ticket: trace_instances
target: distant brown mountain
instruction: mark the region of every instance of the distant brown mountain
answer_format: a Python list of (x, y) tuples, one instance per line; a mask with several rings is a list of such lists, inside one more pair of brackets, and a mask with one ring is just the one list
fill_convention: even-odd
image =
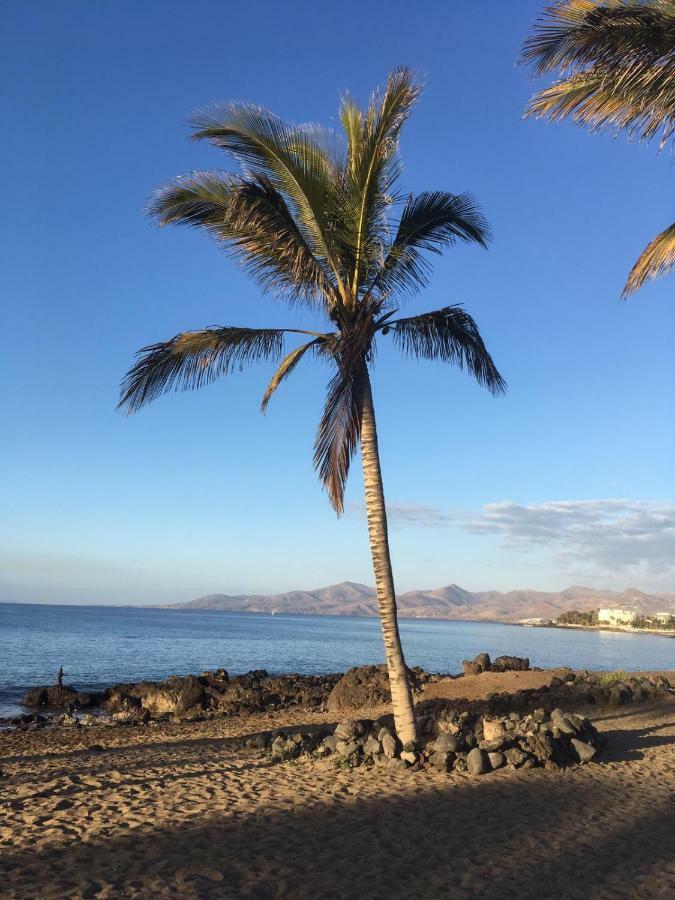
[[(529, 590), (470, 592), (454, 584), (434, 590), (408, 592), (398, 596), (399, 612), (404, 617), (455, 620), (478, 620), (512, 622), (530, 618), (554, 619), (563, 612), (573, 609), (587, 611), (601, 607), (630, 604), (642, 613), (668, 611), (675, 616), (675, 594), (649, 594), (630, 587), (621, 592), (574, 586), (560, 592), (546, 592)], [(185, 603), (173, 604), (170, 608), (319, 615), (377, 616), (378, 612), (374, 589), (358, 583), (342, 583), (310, 591), (296, 591), (274, 595), (237, 595), (211, 594)]]

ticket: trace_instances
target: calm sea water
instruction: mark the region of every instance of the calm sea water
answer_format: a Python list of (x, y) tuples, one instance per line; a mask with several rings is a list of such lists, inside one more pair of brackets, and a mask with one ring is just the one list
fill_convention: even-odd
[[(365, 618), (279, 615), (85, 606), (60, 606), (0, 604), (0, 716), (21, 712), (18, 701), (28, 686), (53, 682), (59, 666), (64, 665), (65, 682), (81, 689), (99, 688), (118, 682), (163, 678), (171, 674), (185, 674), (223, 667), (235, 674), (262, 667), (271, 672), (327, 673), (343, 671), (354, 665), (383, 662), (384, 656), (378, 620)], [(400, 624), (408, 663), (436, 672), (461, 672), (461, 660), (486, 650), (493, 656), (504, 654), (529, 656), (532, 665), (544, 667), (563, 665), (593, 669), (663, 669), (675, 667), (675, 640), (658, 636), (518, 627), (492, 623), (416, 620), (403, 620)]]

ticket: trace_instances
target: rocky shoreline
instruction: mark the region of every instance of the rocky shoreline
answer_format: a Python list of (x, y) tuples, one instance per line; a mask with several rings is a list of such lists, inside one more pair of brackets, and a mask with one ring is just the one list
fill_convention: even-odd
[[(293, 674), (271, 676), (266, 670), (257, 670), (231, 677), (224, 668), (200, 675), (172, 676), (164, 680), (117, 684), (100, 692), (79, 692), (72, 686), (41, 686), (30, 689), (23, 698), (23, 706), (45, 712), (61, 712), (66, 719), (85, 714), (76, 721), (106, 720), (112, 723), (144, 724), (152, 720), (168, 718), (174, 721), (198, 720), (207, 717), (249, 714), (268, 710), (275, 711), (297, 706), (320, 708), (342, 676), (338, 673), (318, 676)], [(14, 717), (14, 725), (32, 717), (26, 716)]]
[[(255, 713), (280, 711), (295, 707), (334, 713), (338, 716), (355, 710), (373, 708), (390, 702), (388, 675), (384, 666), (361, 666), (342, 673), (323, 675), (272, 675), (263, 669), (231, 677), (225, 669), (189, 676), (173, 676), (162, 681), (118, 684), (99, 692), (80, 692), (71, 686), (41, 686), (30, 689), (23, 699), (24, 705), (36, 711), (0, 721), (4, 728), (33, 729), (56, 725), (143, 725), (158, 721), (185, 722), (232, 716), (246, 717)], [(493, 716), (530, 712), (540, 708), (548, 715), (557, 707), (571, 709), (580, 706), (616, 705), (658, 698), (670, 691), (670, 683), (664, 676), (620, 673), (615, 674), (565, 671), (536, 688), (490, 693), (480, 702), (464, 698), (456, 692), (452, 700), (425, 698), (425, 689), (428, 685), (447, 682), (485, 673), (531, 672), (528, 659), (503, 655), (492, 661), (486, 652), (471, 660), (465, 660), (461, 675), (430, 674), (419, 668), (409, 670), (410, 681), (417, 699), (417, 714), (423, 719), (446, 711)]]

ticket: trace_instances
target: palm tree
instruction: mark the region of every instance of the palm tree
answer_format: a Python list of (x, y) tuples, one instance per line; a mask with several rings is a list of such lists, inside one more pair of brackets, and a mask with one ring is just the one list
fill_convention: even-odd
[[(143, 348), (123, 381), (120, 406), (131, 414), (166, 391), (199, 388), (228, 373), (234, 365), (282, 357), (285, 334), (310, 338), (283, 357), (261, 401), (264, 411), (273, 393), (305, 356), (327, 361), (333, 369), (315, 443), (314, 463), (336, 513), (340, 514), (351, 459), (360, 442), (367, 518), (396, 728), (403, 744), (416, 738), (412, 695), (400, 640), (370, 376), (376, 337), (389, 335), (404, 353), (427, 359), (437, 359), (463, 367), (495, 394), (506, 387), (483, 343), (474, 320), (457, 305), (411, 317), (395, 318), (400, 302), (425, 285), (430, 268), (424, 251), (437, 252), (458, 240), (486, 246), (487, 226), (472, 197), (437, 191), (402, 197), (395, 192), (399, 174), (398, 137), (421, 90), (410, 70), (402, 68), (390, 74), (385, 88), (362, 111), (348, 95), (339, 107), (344, 140), (315, 126), (286, 124), (261, 107), (236, 102), (194, 115), (195, 139), (208, 141), (232, 155), (241, 167), (239, 175), (210, 171), (190, 174), (158, 190), (150, 203), (150, 213), (161, 225), (184, 224), (203, 228), (247, 268), (260, 285), (292, 303), (304, 303), (323, 314), (331, 325), (324, 333), (297, 328), (217, 327), (177, 334), (172, 339)], [(403, 205), (395, 221), (390, 212), (395, 204)]]
[[(564, 0), (546, 8), (532, 35), (525, 42), (521, 61), (533, 63), (537, 75), (558, 70), (563, 77), (533, 97), (525, 115), (547, 118), (553, 121), (569, 118), (593, 131), (614, 128), (648, 141), (660, 134), (660, 146), (664, 146), (675, 137), (675, 0)], [(622, 294), (624, 299), (639, 289), (645, 281), (669, 272), (675, 264), (675, 222), (657, 235), (644, 250), (632, 268)]]

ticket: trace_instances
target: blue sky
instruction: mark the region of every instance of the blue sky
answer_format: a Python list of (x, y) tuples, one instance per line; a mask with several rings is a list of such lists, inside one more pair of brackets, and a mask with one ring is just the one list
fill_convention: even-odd
[(226, 99), (256, 100), (287, 119), (335, 123), (338, 94), (348, 88), (362, 100), (398, 64), (412, 65), (427, 79), (426, 91), (402, 139), (405, 188), (473, 192), (495, 231), (490, 251), (455, 247), (437, 264), (430, 288), (407, 307), (412, 313), (461, 301), (470, 310), (510, 387), (507, 396), (495, 400), (460, 372), (439, 364), (413, 363), (381, 344), (374, 376), (385, 486), (391, 509), (394, 568), (400, 590), (458, 583), (470, 589), (561, 588), (570, 583), (675, 591), (674, 279), (653, 283), (625, 305), (617, 299), (631, 263), (650, 238), (673, 220), (673, 160), (667, 152), (574, 128), (522, 120), (522, 109), (537, 85), (515, 60), (541, 2), (387, 3), (351, 0), (331, 6), (301, 0), (231, 3), (42, 2), (6, 4), (1, 49), (4, 197), (2, 208), (2, 497), (0, 601), (167, 603), (209, 592), (273, 592), (350, 580), (372, 583), (358, 464), (352, 470), (347, 514), (338, 522), (311, 468), (311, 448), (329, 372), (309, 363), (279, 391), (264, 418), (257, 410), (270, 370), (262, 365), (198, 393), (165, 397), (132, 419), (115, 412), (118, 382), (139, 347), (183, 330), (215, 324), (286, 325), (314, 322), (261, 293), (204, 235), (177, 229), (157, 230), (143, 215), (152, 188), (188, 170), (229, 165), (215, 150), (189, 141), (186, 118), (195, 107)]

